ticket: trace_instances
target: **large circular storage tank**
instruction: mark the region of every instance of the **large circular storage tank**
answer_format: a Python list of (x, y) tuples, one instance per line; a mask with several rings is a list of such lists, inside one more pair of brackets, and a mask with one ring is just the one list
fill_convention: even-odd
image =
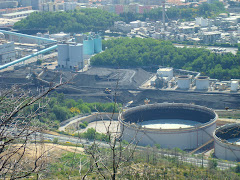
[(238, 123), (234, 123), (232, 124), (228, 124), (220, 127), (214, 131), (214, 139), (215, 155), (217, 158), (234, 161), (240, 161), (240, 124)]
[(83, 41), (83, 51), (84, 55), (93, 55), (94, 53), (94, 41), (90, 36), (88, 39)]
[(217, 114), (212, 110), (208, 108), (200, 106), (188, 104), (176, 103), (163, 103), (157, 104), (144, 105), (132, 108), (121, 113), (120, 112), (119, 119), (120, 123), (123, 134), (122, 139), (130, 142), (135, 141), (140, 145), (149, 145), (160, 144), (164, 148), (172, 148), (177, 147), (181, 149), (194, 149), (202, 145), (212, 139), (213, 132), (216, 127)]
[(96, 53), (100, 53), (102, 50), (102, 40), (100, 35), (96, 35), (94, 39), (94, 52)]

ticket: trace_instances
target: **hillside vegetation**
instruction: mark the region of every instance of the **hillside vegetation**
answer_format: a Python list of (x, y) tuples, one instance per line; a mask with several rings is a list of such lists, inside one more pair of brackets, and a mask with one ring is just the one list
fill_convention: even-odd
[[(220, 13), (227, 12), (224, 7), (224, 5), (220, 2), (214, 2), (213, 4), (203, 3), (200, 5), (196, 7), (184, 8), (173, 7), (169, 8), (166, 12), (167, 20), (187, 20), (185, 21), (194, 20), (196, 17), (213, 18), (220, 14)], [(145, 21), (146, 18), (149, 18), (151, 20), (158, 21), (162, 19), (162, 8), (156, 8), (142, 14), (135, 13), (123, 13), (119, 15), (124, 19), (125, 22), (129, 22), (135, 20), (141, 20)]]
[(218, 54), (212, 53), (208, 50), (203, 48), (178, 48), (174, 46), (171, 42), (167, 41), (163, 41), (155, 40), (150, 38), (146, 39), (134, 38), (133, 39), (127, 38), (121, 38), (112, 40), (103, 41), (103, 45), (105, 50), (103, 53), (98, 54), (91, 59), (92, 66), (111, 66), (123, 68), (126, 67), (132, 67), (154, 66), (156, 65), (167, 66), (189, 70), (197, 71), (202, 73), (202, 75), (207, 75), (213, 78), (224, 80), (229, 80), (235, 78), (240, 78), (240, 56), (239, 52), (236, 56), (231, 53), (224, 54)]
[(31, 15), (24, 19), (14, 24), (14, 28), (17, 29), (46, 29), (50, 31), (50, 33), (55, 33), (63, 31), (64, 32), (80, 33), (84, 32), (105, 30), (112, 26), (114, 22), (120, 19), (118, 15), (101, 10), (97, 9), (82, 9), (80, 10), (69, 11), (63, 12), (40, 12), (32, 13)]
[[(92, 103), (87, 103), (80, 99), (77, 102), (73, 99), (65, 99), (65, 98), (63, 93), (59, 94), (55, 93), (48, 100), (48, 104), (46, 107), (45, 112), (38, 116), (39, 122), (42, 126), (46, 126), (46, 128), (51, 129), (58, 129), (59, 127), (60, 122), (61, 122), (77, 115), (89, 113), (94, 112), (113, 112), (114, 109), (116, 113), (119, 111), (118, 107), (122, 105), (120, 104), (108, 103), (98, 103), (100, 102)], [(38, 108), (38, 104), (32, 105), (25, 109), (23, 113), (27, 116), (28, 112), (34, 111)]]

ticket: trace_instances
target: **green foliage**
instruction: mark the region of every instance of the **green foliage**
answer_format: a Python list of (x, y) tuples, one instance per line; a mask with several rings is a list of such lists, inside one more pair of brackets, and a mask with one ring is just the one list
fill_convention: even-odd
[(80, 128), (83, 129), (87, 127), (88, 126), (88, 122), (85, 121), (80, 124), (79, 125)]
[[(226, 12), (224, 5), (220, 2), (215, 2), (211, 4), (205, 3), (203, 3), (197, 7), (193, 8), (184, 8), (172, 7), (168, 9), (167, 8), (166, 14), (168, 18), (168, 19), (175, 20), (180, 20), (178, 19), (187, 20), (193, 20), (197, 17), (211, 18), (215, 17), (221, 13)], [(162, 18), (162, 8), (156, 8), (149, 11), (150, 12), (145, 12), (144, 14), (125, 13), (119, 15), (124, 19), (124, 21), (129, 23), (130, 21), (139, 20), (145, 20), (147, 17), (151, 20), (157, 21)]]
[(24, 19), (14, 24), (14, 28), (17, 29), (46, 29), (50, 31), (50, 33), (55, 33), (63, 31), (63, 32), (80, 33), (84, 32), (105, 30), (112, 26), (114, 21), (120, 20), (120, 17), (118, 15), (101, 10), (97, 9), (80, 9), (82, 10), (78, 10), (63, 12), (40, 12), (32, 13), (31, 15)]
[(102, 133), (95, 132), (97, 131), (93, 128), (88, 128), (86, 132), (79, 134), (75, 135), (81, 137), (81, 138), (85, 138), (91, 140), (97, 140), (104, 141), (108, 142), (109, 140), (108, 136), (106, 134)]
[[(35, 125), (40, 125), (46, 127), (44, 128), (55, 130), (59, 128), (60, 122), (61, 122), (82, 113), (101, 112), (114, 112), (112, 111), (118, 112), (119, 110), (118, 106), (119, 107), (121, 107), (121, 104), (116, 104), (116, 106), (112, 103), (87, 103), (80, 99), (76, 101), (72, 99), (66, 99), (63, 93), (56, 93), (56, 92), (51, 95), (53, 96), (48, 99), (48, 104), (44, 110), (43, 109), (44, 113), (43, 113), (37, 117), (36, 118), (37, 121), (35, 123), (39, 123)], [(26, 116), (32, 111), (36, 111), (39, 107), (39, 103), (37, 103), (33, 105), (28, 107), (23, 110), (23, 114)], [(82, 128), (86, 128), (88, 124), (85, 120), (80, 126)], [(32, 125), (34, 122), (32, 120)]]
[(230, 53), (224, 54), (218, 54), (212, 53), (208, 50), (203, 48), (178, 48), (174, 46), (171, 42), (167, 41), (161, 41), (149, 38), (145, 39), (135, 38), (120, 38), (112, 40), (103, 41), (103, 47), (105, 51), (91, 58), (91, 62), (93, 66), (104, 66), (125, 67), (131, 67), (154, 66), (159, 65), (164, 66), (168, 66), (172, 67), (177, 68), (196, 71), (200, 72), (205, 75), (222, 80), (239, 79), (240, 77), (240, 54), (234, 55)]
[(208, 168), (211, 169), (216, 169), (218, 164), (217, 160), (215, 159), (210, 159), (208, 162)]
[(50, 164), (49, 169), (49, 173), (46, 173), (49, 179), (65, 179), (69, 177), (70, 176), (79, 176), (79, 161), (84, 162), (85, 166), (81, 167), (83, 168), (82, 171), (83, 172), (86, 170), (89, 165), (89, 164), (87, 161), (87, 156), (85, 155), (75, 153), (71, 152), (70, 152), (63, 154), (59, 159), (58, 157), (57, 162), (54, 162)]
[(161, 146), (162, 145), (158, 144), (153, 145), (158, 149), (162, 148), (161, 147)]
[(58, 144), (59, 139), (58, 138), (54, 138), (53, 141), (54, 144)]
[(240, 164), (237, 164), (236, 168), (235, 166), (235, 171), (236, 173), (240, 173)]

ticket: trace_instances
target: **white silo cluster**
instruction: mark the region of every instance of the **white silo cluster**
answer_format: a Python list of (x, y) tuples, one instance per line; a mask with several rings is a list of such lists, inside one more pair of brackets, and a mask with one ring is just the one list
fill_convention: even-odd
[(60, 68), (64, 68), (77, 70), (83, 68), (83, 44), (78, 43), (80, 44), (58, 44), (58, 67)]

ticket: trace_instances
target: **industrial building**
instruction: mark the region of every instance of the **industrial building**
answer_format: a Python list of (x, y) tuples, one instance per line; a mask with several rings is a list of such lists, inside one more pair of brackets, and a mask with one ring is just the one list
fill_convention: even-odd
[(0, 64), (4, 64), (12, 61), (15, 60), (15, 49), (14, 42), (9, 42), (5, 40), (5, 37), (3, 33), (0, 33)]
[(174, 103), (163, 103), (159, 104), (153, 104), (138, 106), (127, 110), (119, 114), (119, 120), (123, 134), (123, 140), (130, 142), (134, 142), (140, 145), (149, 145), (160, 144), (164, 148), (173, 148), (177, 147), (184, 150), (190, 149), (194, 149), (204, 144), (213, 138), (212, 136), (214, 131), (216, 127), (216, 121), (218, 117), (216, 113), (212, 110), (208, 108), (200, 106), (190, 104)]
[[(95, 53), (100, 53), (102, 50), (102, 40), (100, 35), (98, 34), (94, 35), (96, 34), (91, 34), (91, 35), (86, 37), (83, 41), (83, 49), (84, 55), (93, 55)], [(79, 36), (78, 38), (80, 38)]]
[(214, 131), (214, 144), (215, 156), (218, 158), (233, 161), (240, 161), (240, 141), (239, 143), (240, 137), (240, 124), (236, 123), (232, 123), (234, 124), (228, 124), (220, 127)]
[(77, 44), (73, 43), (75, 44), (58, 44), (58, 67), (60, 68), (64, 68), (78, 70), (82, 68), (83, 68), (83, 44)]

